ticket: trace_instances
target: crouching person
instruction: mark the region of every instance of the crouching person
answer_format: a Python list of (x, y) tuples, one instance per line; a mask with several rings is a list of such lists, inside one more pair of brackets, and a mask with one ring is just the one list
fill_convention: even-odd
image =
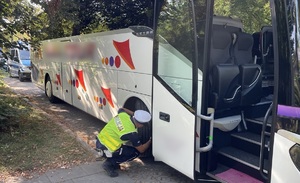
[[(107, 158), (103, 165), (102, 165), (104, 169), (110, 177), (117, 177), (118, 175), (115, 169), (119, 169), (119, 164), (124, 162), (131, 161), (147, 150), (151, 144), (151, 137), (145, 144), (141, 144), (138, 134), (137, 128), (141, 128), (144, 124), (149, 122), (151, 119), (151, 115), (147, 111), (141, 110), (137, 110), (134, 112), (126, 108), (122, 108), (118, 110), (118, 115), (111, 119), (100, 132), (97, 137), (96, 144), (96, 148), (103, 149)], [(129, 141), (132, 143), (132, 146), (125, 145), (123, 144)]]

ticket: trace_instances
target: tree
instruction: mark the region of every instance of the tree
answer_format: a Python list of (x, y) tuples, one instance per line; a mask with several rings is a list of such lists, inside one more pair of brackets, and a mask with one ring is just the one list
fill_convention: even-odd
[(153, 1), (143, 0), (32, 0), (33, 3), (39, 4), (47, 15), (49, 21), (45, 31), (48, 34), (47, 39), (76, 35), (112, 29), (117, 29), (127, 27), (133, 25), (144, 25), (152, 27), (153, 21)]
[(214, 14), (218, 15), (235, 17), (241, 19), (243, 23), (245, 32), (252, 33), (253, 33), (261, 29), (262, 26), (269, 25), (271, 24), (271, 15), (269, 1), (267, 0), (255, 0), (251, 1), (231, 0), (232, 1), (224, 0), (215, 0)]
[(89, 33), (97, 31), (106, 30), (105, 26), (101, 25), (101, 16), (99, 8), (100, 4), (99, 0), (38, 0), (31, 0), (35, 3), (41, 6), (48, 17), (49, 23), (46, 27), (45, 30), (48, 39), (77, 35), (85, 33)]
[[(1, 19), (0, 20), (0, 46), (8, 48), (18, 46), (14, 41), (13, 43), (13, 36), (17, 34), (19, 32), (23, 32), (27, 29), (26, 22), (27, 24), (27, 19), (22, 16), (23, 14), (23, 8), (19, 6), (16, 5), (21, 2), (19, 1), (21, 0), (13, 1), (15, 2), (4, 0), (0, 0), (0, 9), (1, 7), (0, 15)], [(1, 50), (1, 53), (3, 53), (3, 50)]]
[[(66, 18), (67, 17), (73, 17), (72, 22), (73, 23), (72, 28), (72, 35), (78, 35), (84, 33), (89, 33), (94, 32), (99, 30), (99, 26), (101, 31), (101, 27), (105, 30), (106, 30), (103, 25), (102, 27), (101, 20), (101, 15), (99, 11), (100, 7), (100, 3), (96, 0), (92, 0), (88, 1), (84, 0), (72, 0), (70, 1), (64, 1), (65, 5), (62, 6), (62, 14), (64, 14)], [(73, 4), (73, 6), (67, 5), (68, 4)], [(68, 7), (72, 7), (73, 8), (68, 8)]]
[(48, 24), (44, 24), (44, 32), (45, 32), (47, 36), (46, 38), (48, 39), (61, 37), (65, 36), (62, 22), (63, 16), (60, 14), (61, 0), (32, 0), (32, 2), (36, 4), (41, 6), (44, 12), (47, 14)]
[(101, 4), (100, 9), (101, 14), (105, 23), (108, 27), (109, 29), (113, 29), (126, 28), (133, 25), (143, 25), (151, 27), (153, 27), (153, 13), (154, 1), (152, 0), (100, 0)]
[[(0, 23), (0, 47), (8, 48), (17, 47), (22, 49), (27, 48), (26, 44), (29, 44), (31, 37), (38, 37), (41, 35), (40, 31), (37, 31), (38, 25), (41, 19), (41, 12), (37, 12), (35, 7), (27, 1), (19, 0), (12, 1), (8, 0), (0, 0), (0, 9), (1, 7), (0, 16), (1, 16)], [(18, 40), (22, 40), (23, 44), (18, 44)], [(7, 53), (4, 53), (4, 56), (7, 57)], [(3, 50), (0, 51), (3, 53)]]

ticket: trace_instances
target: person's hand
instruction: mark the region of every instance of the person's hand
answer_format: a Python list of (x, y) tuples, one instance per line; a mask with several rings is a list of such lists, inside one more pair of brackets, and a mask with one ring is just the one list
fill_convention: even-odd
[(150, 137), (148, 141), (148, 143), (151, 143), (152, 141), (152, 137)]
[(140, 153), (143, 153), (148, 149), (152, 142), (152, 137), (150, 137), (148, 141), (145, 143), (139, 146), (135, 147)]

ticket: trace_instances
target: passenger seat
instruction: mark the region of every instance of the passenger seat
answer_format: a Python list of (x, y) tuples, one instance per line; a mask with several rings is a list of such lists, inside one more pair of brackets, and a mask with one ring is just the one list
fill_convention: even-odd
[(252, 49), (254, 40), (253, 39), (252, 35), (244, 32), (236, 32), (236, 40), (234, 44), (233, 49), (234, 60), (235, 64), (239, 66), (241, 83), (241, 101), (240, 105), (245, 106), (257, 103), (261, 100), (262, 79), (262, 75), (261, 68), (258, 64), (256, 64), (254, 59), (252, 56)]

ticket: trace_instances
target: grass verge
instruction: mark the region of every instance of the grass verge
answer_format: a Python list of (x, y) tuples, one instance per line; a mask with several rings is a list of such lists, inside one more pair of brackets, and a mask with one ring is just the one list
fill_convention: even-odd
[(9, 120), (15, 120), (10, 127), (5, 130), (0, 131), (0, 182), (11, 176), (22, 176), (29, 179), (33, 173), (41, 173), (53, 168), (67, 168), (72, 165), (94, 160), (92, 153), (82, 147), (82, 145), (73, 137), (62, 130), (60, 126), (44, 115), (42, 111), (33, 107), (23, 100), (21, 96), (17, 95), (6, 86), (3, 82), (3, 75), (6, 73), (0, 72), (0, 111), (2, 107), (10, 113), (14, 113), (16, 117), (9, 118)]

